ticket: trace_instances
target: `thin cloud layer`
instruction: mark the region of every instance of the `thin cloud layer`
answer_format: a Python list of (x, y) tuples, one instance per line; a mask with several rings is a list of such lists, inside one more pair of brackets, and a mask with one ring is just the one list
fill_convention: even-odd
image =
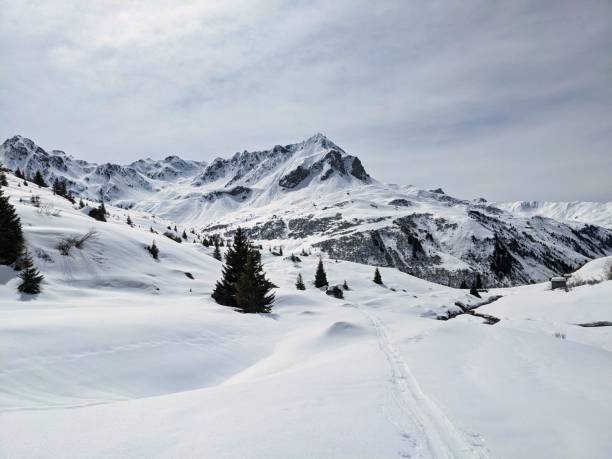
[(481, 1), (455, 2), (446, 1), (320, 2), (270, 1), (262, 2), (98, 1), (86, 7), (79, 1), (30, 2), (13, 0), (0, 3), (0, 124), (4, 138), (17, 133), (29, 136), (46, 148), (60, 148), (87, 160), (125, 163), (144, 156), (160, 157), (173, 152), (192, 159), (210, 159), (244, 149), (267, 148), (275, 144), (293, 142), (322, 131), (353, 154), (360, 156), (370, 172), (381, 181), (440, 187), (462, 197), (484, 196), (489, 199), (612, 200), (612, 20), (612, 5), (606, 1), (495, 2)]

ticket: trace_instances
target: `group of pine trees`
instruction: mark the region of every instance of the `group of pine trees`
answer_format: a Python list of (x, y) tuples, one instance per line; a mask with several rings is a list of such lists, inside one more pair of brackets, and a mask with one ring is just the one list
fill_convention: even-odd
[(234, 236), (233, 243), (228, 248), (225, 255), (225, 263), (223, 269), (222, 279), (218, 281), (212, 294), (212, 298), (219, 304), (236, 308), (243, 313), (269, 313), (275, 297), (271, 290), (276, 286), (267, 279), (263, 270), (260, 251), (251, 246), (243, 230), (239, 227)]
[[(314, 284), (315, 288), (319, 288), (328, 287), (329, 285), (324, 267), (322, 258), (319, 258), (319, 260), (315, 274)], [(297, 290), (305, 290), (306, 288), (301, 274), (298, 274), (295, 285)], [(380, 272), (378, 268), (376, 268), (374, 274), (373, 282), (382, 286), (383, 282)], [(348, 282), (344, 280), (342, 287), (345, 290), (349, 290)]]
[[(31, 256), (25, 245), (21, 223), (20, 219), (13, 205), (9, 202), (9, 198), (4, 195), (3, 191), (0, 187), (0, 264), (7, 265), (12, 265), (21, 271), (19, 275), (21, 282), (17, 288), (21, 293), (33, 294), (41, 293), (41, 284), (44, 277), (35, 267)], [(7, 186), (5, 175), (4, 181), (0, 175), (0, 186)]]
[(18, 168), (17, 168), (15, 172), (15, 176), (23, 180), (28, 180), (36, 184), (40, 187), (45, 187), (47, 189), (48, 185), (45, 181), (40, 171), (36, 171), (36, 172), (33, 178), (27, 178), (23, 172)]
[(89, 216), (99, 221), (106, 222), (106, 218), (107, 212), (104, 203), (103, 199), (100, 204), (97, 208), (94, 208), (89, 211)]
[(63, 197), (69, 201), (73, 204), (76, 202), (70, 191), (68, 191), (66, 185), (66, 181), (63, 179), (56, 178), (53, 183), (52, 188), (53, 193), (59, 196)]

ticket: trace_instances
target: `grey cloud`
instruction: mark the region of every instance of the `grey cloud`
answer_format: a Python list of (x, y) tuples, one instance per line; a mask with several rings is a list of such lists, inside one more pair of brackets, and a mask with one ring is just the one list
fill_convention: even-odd
[(612, 200), (612, 86), (610, 78), (612, 67), (612, 5), (604, 0), (527, 2), (452, 1), (222, 2), (97, 2), (85, 9), (79, 1), (24, 2), (4, 0), (0, 20), (0, 124), (4, 138), (20, 132), (48, 148), (60, 148), (89, 160), (126, 162), (145, 156), (160, 157), (172, 152), (197, 160), (296, 141), (320, 130), (361, 159), (372, 174), (382, 181), (444, 187), (462, 197), (484, 196), (496, 200), (527, 199)]

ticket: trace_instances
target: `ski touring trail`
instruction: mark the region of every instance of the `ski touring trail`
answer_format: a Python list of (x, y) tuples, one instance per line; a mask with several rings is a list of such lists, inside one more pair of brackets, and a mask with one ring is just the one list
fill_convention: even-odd
[(365, 316), (375, 330), (379, 347), (388, 361), (391, 373), (390, 380), (391, 387), (390, 398), (394, 407), (385, 407), (385, 413), (389, 421), (399, 430), (406, 447), (397, 452), (400, 457), (419, 458), (433, 458), (482, 459), (490, 457), (480, 435), (473, 435), (472, 441), (456, 427), (432, 399), (425, 394), (407, 365), (389, 338), (385, 323), (366, 307), (351, 302), (350, 306), (355, 308)]

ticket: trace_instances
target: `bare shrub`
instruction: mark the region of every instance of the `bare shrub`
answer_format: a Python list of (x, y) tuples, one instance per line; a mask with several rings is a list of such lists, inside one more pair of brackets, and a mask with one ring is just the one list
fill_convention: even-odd
[(553, 336), (556, 338), (565, 340), (566, 338), (566, 334), (564, 333), (559, 332), (555, 332)]
[(57, 217), (60, 216), (61, 211), (60, 209), (56, 209), (53, 205), (47, 202), (39, 202), (37, 206), (39, 215), (40, 214), (44, 214), (48, 216), (53, 216)]
[(86, 242), (95, 240), (99, 237), (99, 233), (94, 229), (90, 229), (88, 232), (81, 236), (77, 238), (76, 237), (75, 247), (81, 250)]
[(65, 256), (69, 256), (72, 248), (82, 249), (86, 242), (94, 240), (98, 238), (98, 233), (95, 229), (91, 229), (86, 233), (80, 236), (69, 236), (61, 239), (56, 246), (56, 248), (60, 253), (60, 254)]
[(35, 253), (38, 258), (48, 263), (52, 263), (54, 262), (50, 255), (45, 251), (44, 250), (39, 248), (40, 249), (36, 249)]

